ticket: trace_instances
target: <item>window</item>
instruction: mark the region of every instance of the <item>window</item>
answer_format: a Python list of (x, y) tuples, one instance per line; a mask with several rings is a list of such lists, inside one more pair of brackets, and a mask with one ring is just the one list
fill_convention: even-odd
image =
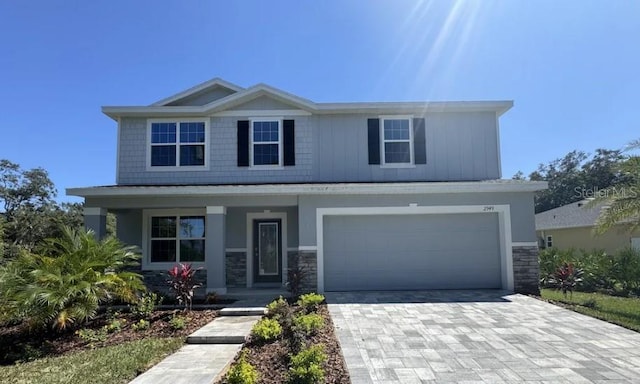
[(206, 123), (203, 121), (151, 121), (149, 126), (150, 134), (150, 161), (149, 163), (151, 167), (204, 167), (206, 164), (206, 153), (207, 145), (206, 141), (207, 131)]
[(413, 164), (412, 141), (412, 124), (410, 118), (400, 117), (388, 117), (382, 119), (382, 142), (383, 164), (389, 164), (393, 165), (404, 164)]
[(274, 121), (252, 121), (251, 139), (252, 141), (251, 147), (252, 163), (253, 166), (278, 166), (282, 164), (281, 159), (282, 155), (281, 150), (281, 125), (279, 120)]
[(169, 263), (184, 262), (203, 262), (205, 257), (205, 216), (151, 216), (151, 230), (149, 259), (151, 263), (160, 263), (165, 262)]
[(550, 248), (553, 247), (553, 239), (551, 235), (547, 235), (549, 236), (546, 236), (546, 248)]

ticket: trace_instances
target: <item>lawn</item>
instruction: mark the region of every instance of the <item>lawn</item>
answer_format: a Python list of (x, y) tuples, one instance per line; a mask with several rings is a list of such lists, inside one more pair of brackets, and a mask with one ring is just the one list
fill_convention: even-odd
[(571, 296), (569, 293), (566, 297), (559, 291), (551, 289), (541, 289), (541, 298), (561, 303), (568, 308), (580, 313), (610, 322), (640, 332), (640, 298), (618, 297), (597, 293), (574, 292)]
[(150, 338), (94, 349), (84, 350), (61, 356), (43, 358), (30, 362), (7, 366), (0, 366), (0, 383), (24, 384), (31, 383), (51, 384), (72, 383), (112, 384), (126, 383), (142, 372), (146, 370), (183, 345), (183, 338)]

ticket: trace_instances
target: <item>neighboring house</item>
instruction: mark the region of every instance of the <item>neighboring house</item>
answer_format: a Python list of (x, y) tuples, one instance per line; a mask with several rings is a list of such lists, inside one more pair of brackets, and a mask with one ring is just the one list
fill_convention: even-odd
[(533, 198), (534, 192), (547, 187), (545, 182), (501, 180), (498, 118), (512, 106), (512, 101), (434, 102), (372, 102), (316, 103), (263, 84), (245, 89), (217, 78), (148, 106), (103, 107), (102, 111), (118, 123), (117, 185), (68, 189), (66, 194), (85, 197), (85, 223), (100, 235), (105, 234), (105, 213), (116, 213), (118, 238), (142, 248), (142, 270), (149, 283), (164, 283), (163, 273), (178, 261), (205, 268), (207, 290), (225, 294), (228, 288), (254, 288), (280, 286), (286, 281), (288, 268), (297, 259), (309, 272), (306, 288), (320, 291), (491, 288), (521, 291), (537, 291), (538, 270)]
[(595, 249), (603, 250), (611, 254), (622, 248), (633, 246), (640, 249), (640, 229), (630, 232), (628, 226), (622, 225), (616, 225), (605, 233), (600, 235), (594, 234), (594, 228), (602, 209), (606, 207), (605, 203), (599, 204), (593, 207), (587, 207), (588, 200), (584, 200), (539, 213), (535, 215), (536, 229), (539, 243), (542, 248), (575, 249), (583, 249), (589, 251)]

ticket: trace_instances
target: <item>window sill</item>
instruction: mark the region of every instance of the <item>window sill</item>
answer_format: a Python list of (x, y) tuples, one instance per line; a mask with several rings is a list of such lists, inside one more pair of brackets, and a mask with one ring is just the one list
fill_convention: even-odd
[(255, 170), (259, 171), (266, 170), (281, 170), (285, 168), (284, 166), (280, 165), (254, 165), (247, 168), (250, 170)]
[(414, 164), (382, 164), (384, 165), (380, 165), (380, 168), (386, 169), (399, 168), (416, 168), (416, 165)]
[[(141, 271), (167, 271), (180, 263), (181, 262), (161, 262), (153, 263), (148, 261), (143, 263), (141, 267)], [(183, 264), (190, 264), (194, 268), (198, 269), (199, 268), (206, 270), (205, 262), (183, 262)]]
[(210, 167), (206, 166), (165, 166), (167, 167), (161, 166), (147, 166), (146, 170), (149, 172), (173, 172), (196, 171), (208, 171)]

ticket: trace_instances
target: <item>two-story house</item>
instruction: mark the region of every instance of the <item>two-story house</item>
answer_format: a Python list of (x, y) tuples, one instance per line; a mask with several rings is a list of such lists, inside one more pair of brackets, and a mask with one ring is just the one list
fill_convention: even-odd
[(546, 187), (546, 183), (501, 180), (499, 117), (512, 107), (512, 101), (316, 103), (261, 83), (246, 89), (220, 79), (214, 79), (147, 106), (107, 106), (101, 110), (117, 122), (117, 185), (67, 189), (67, 194), (85, 197), (85, 225), (104, 236), (107, 211), (117, 214), (117, 236), (126, 243), (139, 246), (142, 251), (142, 272), (150, 282), (179, 261), (202, 267), (207, 289), (222, 294), (230, 287), (253, 288), (279, 286), (286, 282), (288, 266), (296, 259), (308, 269), (308, 287), (320, 291), (497, 288), (526, 292), (538, 291), (538, 267), (533, 198), (535, 191)]

